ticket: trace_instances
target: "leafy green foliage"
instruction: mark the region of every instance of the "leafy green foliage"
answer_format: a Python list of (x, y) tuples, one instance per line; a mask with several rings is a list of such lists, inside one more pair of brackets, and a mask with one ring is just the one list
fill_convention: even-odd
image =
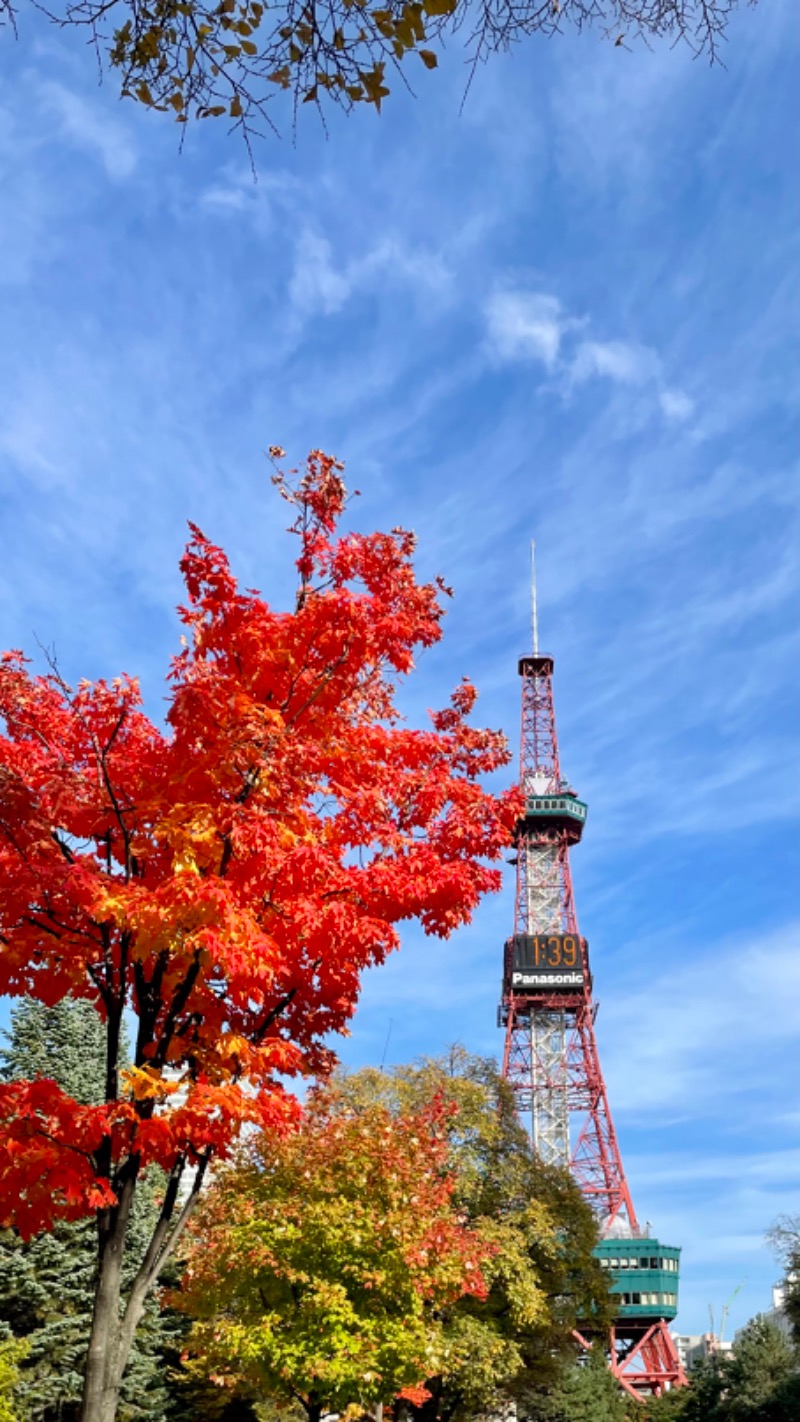
[[(417, 73), (437, 68), (439, 51), (450, 37), (461, 32), (473, 67), (493, 53), (535, 33), (549, 36), (593, 23), (608, 41), (620, 45), (629, 39), (683, 39), (697, 52), (715, 53), (737, 0), (533, 0), (405, 0), (333, 0), (321, 7), (304, 0), (281, 0), (272, 6), (261, 0), (111, 0), (64, 0), (51, 14), (56, 23), (83, 27), (95, 38), (97, 50), (120, 74), (122, 93), (147, 107), (173, 114), (180, 124), (192, 118), (224, 117), (247, 133), (267, 115), (271, 97), (287, 92), (296, 104), (331, 102), (348, 109), (361, 102), (379, 109), (390, 91), (388, 76), (393, 72), (408, 85), (404, 66), (410, 57), (421, 62)], [(0, 0), (0, 16), (14, 17), (14, 0)]]
[(22, 1418), (13, 1399), (19, 1379), (19, 1364), (24, 1359), (27, 1349), (24, 1342), (10, 1338), (0, 1339), (0, 1422), (22, 1422)]
[(204, 1369), (221, 1384), (303, 1403), (310, 1416), (374, 1400), (388, 1402), (403, 1389), (418, 1388), (429, 1373), (444, 1365), (448, 1344), (437, 1316), (463, 1293), (485, 1294), (484, 1272), (498, 1247), (469, 1228), (454, 1200), (454, 1175), (447, 1157), (446, 1123), (450, 1107), (438, 1102), (393, 1117), (380, 1102), (347, 1111), (335, 1091), (315, 1093), (299, 1131), (283, 1139), (268, 1133), (249, 1141), (233, 1166), (219, 1172), (196, 1224), (180, 1301), (198, 1320), (189, 1344), (204, 1359)]
[(612, 1316), (607, 1280), (592, 1254), (598, 1231), (593, 1215), (568, 1173), (543, 1168), (532, 1156), (529, 1138), (518, 1120), (511, 1091), (493, 1062), (454, 1046), (445, 1057), (384, 1073), (367, 1070), (337, 1081), (343, 1100), (354, 1106), (378, 1099), (396, 1112), (437, 1098), (450, 1100), (457, 1108), (449, 1123), (450, 1156), (456, 1173), (455, 1197), (465, 1216), (482, 1237), (495, 1243), (497, 1251), (484, 1270), (489, 1287), (485, 1298), (462, 1298), (442, 1314), (450, 1351), (445, 1369), (426, 1382), (433, 1399), (419, 1409), (425, 1417), (467, 1418), (500, 1408), (511, 1398), (525, 1415), (545, 1388), (554, 1386), (576, 1357), (572, 1333), (576, 1324), (602, 1332)]

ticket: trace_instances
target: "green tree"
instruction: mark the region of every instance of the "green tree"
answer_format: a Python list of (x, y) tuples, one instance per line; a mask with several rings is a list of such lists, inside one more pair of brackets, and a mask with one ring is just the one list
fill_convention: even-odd
[(378, 1099), (396, 1111), (437, 1098), (451, 1100), (457, 1109), (450, 1122), (450, 1151), (456, 1174), (456, 1200), (466, 1219), (499, 1245), (497, 1254), (485, 1271), (489, 1286), (486, 1299), (463, 1298), (442, 1313), (450, 1354), (447, 1368), (427, 1382), (432, 1398), (417, 1409), (422, 1418), (465, 1419), (513, 1400), (525, 1416), (575, 1361), (574, 1327), (603, 1334), (613, 1311), (606, 1277), (591, 1253), (598, 1237), (595, 1217), (568, 1173), (543, 1167), (533, 1156), (528, 1135), (518, 1121), (512, 1093), (493, 1060), (470, 1054), (457, 1045), (441, 1058), (383, 1073), (369, 1069), (338, 1080), (338, 1089), (352, 1106)]
[(800, 1412), (800, 1379), (797, 1368), (797, 1358), (791, 1346), (774, 1325), (762, 1318), (756, 1318), (737, 1336), (733, 1358), (726, 1370), (726, 1392), (722, 1414), (726, 1422), (796, 1422)]
[(485, 1293), (483, 1270), (496, 1245), (470, 1229), (454, 1202), (445, 1128), (448, 1108), (437, 1102), (393, 1117), (380, 1102), (348, 1112), (335, 1092), (315, 1092), (299, 1130), (282, 1139), (273, 1132), (258, 1135), (241, 1148), (236, 1164), (220, 1171), (198, 1215), (180, 1300), (198, 1320), (189, 1341), (206, 1371), (224, 1387), (302, 1405), (311, 1422), (318, 1422), (322, 1412), (366, 1404), (387, 1403), (403, 1389), (418, 1387), (446, 1358), (447, 1344), (439, 1319), (441, 1310), (464, 1293)]
[(696, 1366), (690, 1375), (688, 1387), (647, 1404), (640, 1422), (796, 1422), (800, 1415), (800, 1376), (796, 1354), (778, 1330), (766, 1320), (757, 1317), (738, 1335), (733, 1355), (713, 1357)]
[(641, 1422), (724, 1422), (723, 1402), (726, 1391), (726, 1359), (713, 1357), (699, 1363), (690, 1374), (688, 1386), (670, 1392), (657, 1399), (648, 1400), (641, 1414)]
[[(24, 1422), (70, 1422), (78, 1413), (93, 1305), (96, 1257), (95, 1227), (92, 1220), (57, 1223), (53, 1230), (24, 1243), (13, 1230), (0, 1231), (0, 1321), (15, 1339), (25, 1339), (25, 1355), (19, 1364), (13, 1395)], [(89, 1003), (66, 998), (51, 1008), (24, 997), (13, 1006), (7, 1047), (3, 1048), (0, 1075), (4, 1080), (47, 1078), (55, 1080), (78, 1101), (88, 1105), (103, 1098), (103, 1026)], [(169, 1331), (153, 1302), (126, 1379), (120, 1422), (161, 1422), (168, 1401), (160, 1355)], [(154, 1195), (159, 1183), (153, 1178), (141, 1197), (131, 1236), (131, 1255), (143, 1250), (154, 1211)]]
[(618, 1384), (608, 1368), (603, 1347), (595, 1346), (584, 1361), (574, 1363), (564, 1369), (562, 1376), (549, 1388), (530, 1398), (527, 1412), (528, 1422), (627, 1422), (629, 1410)]
[[(270, 98), (286, 92), (295, 103), (333, 103), (350, 110), (359, 101), (379, 108), (390, 90), (389, 75), (409, 83), (403, 67), (409, 56), (429, 70), (438, 66), (437, 52), (456, 35), (464, 45), (473, 67), (488, 56), (534, 34), (548, 36), (593, 25), (608, 42), (621, 45), (632, 39), (686, 41), (694, 51), (715, 54), (737, 0), (520, 0), (383, 0), (379, 5), (333, 0), (321, 7), (306, 0), (279, 0), (271, 6), (263, 0), (64, 0), (47, 12), (56, 24), (76, 27), (94, 39), (96, 52), (118, 72), (123, 96), (173, 115), (182, 124), (195, 117), (224, 117), (248, 133), (268, 115)], [(15, 25), (16, 0), (0, 0), (0, 15)]]
[(791, 1216), (785, 1215), (779, 1218), (769, 1232), (767, 1238), (781, 1261), (784, 1271), (785, 1291), (783, 1308), (789, 1320), (795, 1346), (800, 1348), (800, 1215)]
[(19, 1379), (19, 1365), (27, 1352), (25, 1343), (11, 1338), (0, 1339), (0, 1422), (23, 1422), (14, 1400), (14, 1395)]

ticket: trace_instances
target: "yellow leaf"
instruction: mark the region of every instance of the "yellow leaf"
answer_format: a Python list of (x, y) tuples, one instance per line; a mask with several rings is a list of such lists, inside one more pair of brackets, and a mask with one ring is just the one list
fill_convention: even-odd
[(230, 106), (230, 116), (236, 118), (240, 117), (242, 114), (242, 107), (240, 97), (237, 93), (233, 99)]
[(180, 1083), (165, 1081), (157, 1068), (149, 1067), (142, 1068), (132, 1065), (121, 1072), (121, 1080), (124, 1088), (130, 1091), (131, 1095), (137, 1100), (158, 1099), (178, 1091)]
[(414, 0), (414, 3), (408, 4), (405, 9), (403, 18), (407, 18), (412, 25), (417, 42), (425, 39), (425, 32), (424, 23), (422, 18), (423, 12), (423, 5), (418, 0)]
[(438, 64), (438, 60), (437, 55), (432, 51), (422, 49), (418, 51), (421, 59), (427, 68), (430, 69), (436, 68)]
[(383, 79), (385, 67), (384, 63), (377, 63), (371, 71), (359, 72), (359, 78), (364, 89), (367, 101), (375, 104), (376, 110), (380, 112), (382, 99), (388, 95), (390, 91), (383, 83)]
[(255, 56), (257, 53), (257, 46), (254, 42), (247, 40), (242, 40), (241, 47), (246, 54), (250, 56)]

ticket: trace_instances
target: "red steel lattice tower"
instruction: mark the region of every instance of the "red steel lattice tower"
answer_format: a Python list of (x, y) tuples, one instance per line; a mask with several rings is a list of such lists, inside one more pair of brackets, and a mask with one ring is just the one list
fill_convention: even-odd
[(535, 581), (533, 585), (533, 653), (520, 659), (522, 706), (520, 773), (526, 811), (516, 830), (516, 893), (513, 937), (506, 943), (500, 1018), (505, 1030), (503, 1073), (514, 1089), (520, 1115), (530, 1125), (534, 1149), (545, 1163), (568, 1168), (598, 1216), (602, 1238), (597, 1257), (609, 1268), (620, 1303), (609, 1346), (610, 1364), (623, 1389), (634, 1396), (657, 1395), (686, 1381), (666, 1322), (677, 1312), (678, 1250), (664, 1246), (640, 1229), (622, 1163), (599, 1059), (594, 1026), (596, 1015), (587, 943), (578, 930), (570, 866), (570, 848), (581, 839), (588, 809), (561, 775), (553, 696), (553, 657), (539, 652)]

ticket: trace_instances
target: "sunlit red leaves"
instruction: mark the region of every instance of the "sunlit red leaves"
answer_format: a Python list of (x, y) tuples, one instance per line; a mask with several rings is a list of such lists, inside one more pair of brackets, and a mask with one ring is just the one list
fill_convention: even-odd
[(439, 587), (417, 582), (412, 565), (414, 538), (406, 532), (335, 535), (346, 501), (341, 465), (316, 450), (294, 485), (279, 475), (280, 491), (295, 508), (301, 582), (295, 609), (275, 612), (256, 593), (240, 591), (224, 554), (195, 527), (182, 563), (188, 599), (181, 613), (189, 638), (171, 667), (167, 735), (145, 717), (132, 679), (68, 687), (57, 672), (34, 678), (18, 653), (0, 661), (0, 985), (0, 992), (28, 993), (50, 1004), (70, 992), (95, 1001), (103, 1017), (131, 1006), (140, 1018), (134, 1075), (126, 1077), (105, 1118), (116, 1161), (130, 1149), (167, 1167), (182, 1153), (224, 1152), (244, 1120), (285, 1119), (287, 1106), (278, 1082), (288, 1074), (325, 1072), (332, 1062), (327, 1035), (345, 1029), (357, 1000), (361, 973), (398, 945), (398, 924), (417, 916), (429, 933), (443, 935), (467, 920), (482, 894), (498, 886), (497, 860), (519, 814), (516, 793), (495, 797), (483, 790), (481, 778), (507, 761), (503, 737), (469, 724), (475, 691), (464, 681), (426, 731), (400, 724), (393, 700), (397, 673), (411, 669), (415, 651), (440, 636)]
[(92, 1159), (110, 1129), (106, 1108), (80, 1106), (51, 1080), (40, 1079), (34, 1082), (0, 1083), (0, 1227), (14, 1223), (24, 1237), (30, 1237), (50, 1225), (54, 1216), (73, 1220), (115, 1201), (106, 1181), (97, 1181)]

